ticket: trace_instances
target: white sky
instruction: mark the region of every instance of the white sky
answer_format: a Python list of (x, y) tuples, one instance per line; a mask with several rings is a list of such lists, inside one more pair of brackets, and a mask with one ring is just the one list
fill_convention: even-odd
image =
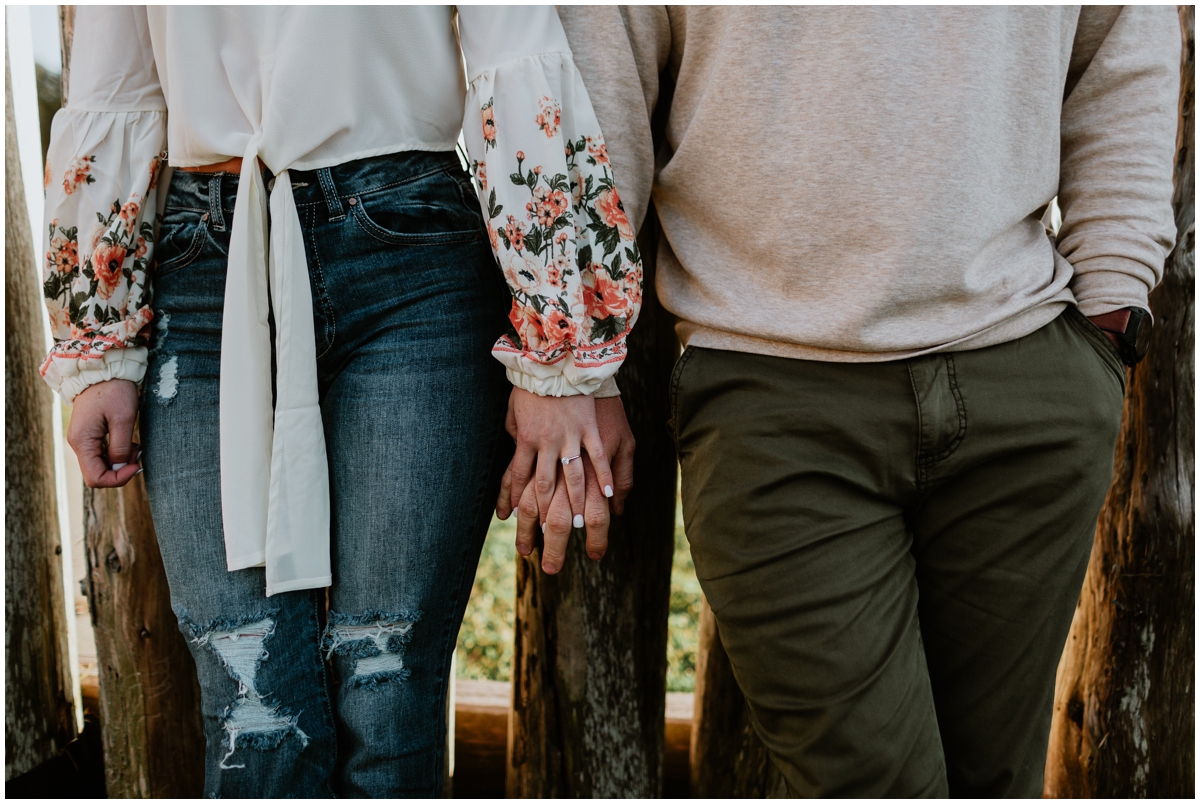
[(58, 5), (31, 5), (29, 9), (32, 34), (32, 44), (34, 59), (36, 63), (53, 72), (59, 72), (61, 68), (61, 55), (58, 24)]

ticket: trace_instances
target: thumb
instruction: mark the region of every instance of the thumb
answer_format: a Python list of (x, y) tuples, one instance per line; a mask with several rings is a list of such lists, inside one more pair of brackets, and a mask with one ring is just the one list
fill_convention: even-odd
[(119, 470), (122, 465), (130, 463), (134, 459), (132, 438), (133, 434), (134, 418), (119, 414), (108, 418), (109, 438), (107, 453), (109, 463), (112, 468)]

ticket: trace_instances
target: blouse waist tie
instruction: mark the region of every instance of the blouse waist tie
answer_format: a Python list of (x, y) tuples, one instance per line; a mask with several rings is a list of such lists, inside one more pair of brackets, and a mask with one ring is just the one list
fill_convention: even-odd
[[(267, 596), (291, 590), (326, 587), (331, 584), (329, 477), (318, 392), (315, 337), (309, 279), (302, 234), (288, 170), (276, 174), (269, 196), (260, 172), (258, 156), (263, 137), (261, 130), (251, 138), (242, 161), (229, 249), (223, 320), (220, 383), (220, 464), (222, 511), (228, 571), (265, 565)], [(269, 304), (273, 310), (276, 327), (276, 395), (272, 405)], [(268, 232), (267, 203), (272, 223)]]

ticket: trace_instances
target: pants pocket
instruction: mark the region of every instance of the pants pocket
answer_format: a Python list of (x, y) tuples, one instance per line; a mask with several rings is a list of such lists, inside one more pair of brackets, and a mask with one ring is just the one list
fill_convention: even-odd
[(676, 446), (677, 456), (679, 451), (679, 438), (678, 434), (679, 424), (678, 400), (680, 379), (686, 365), (696, 351), (696, 347), (688, 346), (684, 350), (674, 366), (670, 379), (669, 390), (669, 401), (671, 413), (671, 417), (667, 423), (672, 439)]
[(1087, 341), (1093, 352), (1117, 378), (1124, 394), (1126, 384), (1126, 373), (1124, 363), (1116, 348), (1109, 339), (1104, 331), (1072, 305), (1068, 307), (1065, 314), (1074, 327)]

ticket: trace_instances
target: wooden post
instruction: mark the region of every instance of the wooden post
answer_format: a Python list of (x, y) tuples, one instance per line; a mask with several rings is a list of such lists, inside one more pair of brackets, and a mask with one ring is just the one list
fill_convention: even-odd
[(662, 790), (667, 620), (672, 559), (677, 464), (666, 423), (669, 417), (667, 385), (678, 347), (669, 316), (663, 313), (654, 294), (654, 258), (657, 252), (657, 219), (651, 212), (638, 238), (645, 269), (644, 300), (640, 318), (629, 339), (629, 355), (617, 377), (636, 443), (635, 484), (622, 516), (613, 520), (608, 554), (598, 564), (585, 555), (582, 535), (572, 535), (563, 572), (549, 577), (540, 572), (540, 550), (517, 562), (517, 597), (506, 784), (509, 797), (658, 797)]
[(1131, 372), (1121, 432), (1116, 449), (1114, 482), (1101, 513), (1088, 572), (1058, 674), (1053, 725), (1046, 770), (1046, 797), (1194, 797), (1194, 560), (1194, 7), (1180, 6), (1184, 45), (1174, 198), (1178, 243), (1167, 261), (1164, 281), (1149, 297), (1156, 324), (1148, 357)]
[(702, 599), (697, 658), (695, 696), (690, 761), (690, 793), (693, 798), (781, 798), (787, 795), (786, 784), (750, 722), (748, 707), (734, 677), (729, 659), (722, 645), (714, 617), (706, 599)]
[[(200, 695), (194, 664), (170, 606), (169, 592), (141, 475), (121, 489), (84, 490), (85, 534), (88, 594), (98, 656), (100, 703), (107, 791), (110, 797), (198, 797), (202, 793), (205, 743), (200, 719)], [(68, 75), (74, 7), (61, 7), (64, 78)]]
[(76, 735), (63, 579), (53, 451), (51, 394), (37, 372), (45, 351), (36, 254), (31, 238), (18, 150), (6, 45), (5, 194), (5, 446), (6, 506), (5, 529), (5, 723), (6, 782), (57, 756)]

